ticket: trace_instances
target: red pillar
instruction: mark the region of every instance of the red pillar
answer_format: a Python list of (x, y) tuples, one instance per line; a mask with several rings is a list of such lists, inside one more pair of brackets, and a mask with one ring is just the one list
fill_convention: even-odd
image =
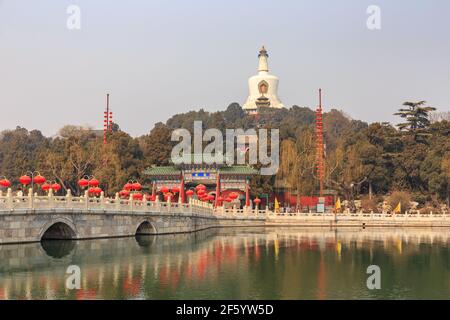
[(250, 205), (250, 198), (249, 193), (250, 189), (249, 184), (247, 179), (246, 182), (246, 206), (249, 207)]
[(185, 191), (184, 174), (181, 175), (180, 192), (181, 202), (184, 203), (185, 203)]
[(220, 195), (221, 190), (220, 185), (220, 176), (219, 172), (217, 172), (216, 185), (216, 192), (215, 203), (215, 207), (218, 207), (219, 203), (218, 199)]

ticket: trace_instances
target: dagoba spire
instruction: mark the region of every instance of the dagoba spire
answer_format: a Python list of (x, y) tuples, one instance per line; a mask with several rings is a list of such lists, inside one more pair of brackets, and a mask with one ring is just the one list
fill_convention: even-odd
[(263, 45), (259, 52), (258, 59), (259, 57), (259, 61), (258, 72), (267, 72), (269, 71), (268, 66), (268, 56), (267, 51)]
[(275, 76), (269, 73), (268, 62), (268, 53), (263, 45), (259, 52), (258, 74), (250, 77), (248, 81), (249, 89), (249, 95), (243, 107), (246, 112), (250, 114), (257, 114), (259, 108), (272, 108), (279, 109), (284, 108), (284, 106), (279, 99), (277, 94), (278, 86), (278, 78)]

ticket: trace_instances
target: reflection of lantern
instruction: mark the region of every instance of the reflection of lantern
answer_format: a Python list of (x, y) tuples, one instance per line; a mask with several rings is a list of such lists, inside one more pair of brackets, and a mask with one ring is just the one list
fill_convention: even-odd
[(43, 183), (45, 184), (42, 184), (41, 189), (46, 192), (48, 192), (50, 190), (51, 186), (51, 185), (47, 183)]
[(187, 190), (186, 193), (187, 196), (192, 196), (194, 193), (194, 191), (192, 190)]
[(82, 188), (86, 187), (87, 185), (88, 187), (89, 182), (88, 180), (83, 178), (84, 179), (80, 179), (78, 182), (78, 185)]
[(22, 175), (19, 179), (20, 184), (25, 185), (26, 185), (30, 184), (32, 180), (29, 176), (25, 175), (23, 177)]
[(98, 187), (100, 183), (99, 182), (97, 179), (94, 178), (92, 179), (88, 182), (88, 185), (91, 187)]
[(169, 188), (165, 186), (164, 186), (160, 188), (160, 191), (164, 193), (168, 193), (169, 192)]
[(36, 175), (38, 176), (34, 177), (33, 182), (39, 185), (45, 183), (46, 179), (46, 178), (41, 175)]
[(1, 179), (0, 182), (0, 186), (3, 187), (7, 188), (11, 186), (11, 182), (8, 179), (4, 178), (6, 179)]

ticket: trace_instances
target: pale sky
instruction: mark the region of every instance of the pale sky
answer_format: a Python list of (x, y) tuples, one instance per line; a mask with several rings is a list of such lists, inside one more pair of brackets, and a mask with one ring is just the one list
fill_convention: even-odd
[[(0, 130), (19, 126), (40, 130), (47, 135), (53, 135), (65, 124), (86, 125), (101, 128), (106, 92), (110, 93), (114, 119), (122, 129), (134, 136), (148, 133), (156, 122), (165, 121), (176, 113), (203, 108), (209, 111), (223, 110), (232, 102), (244, 103), (248, 95), (247, 78), (256, 73), (258, 49), (264, 44), (268, 50), (270, 72), (280, 77), (279, 96), (286, 106), (298, 105), (314, 107), (317, 103), (317, 88), (323, 87), (325, 111), (332, 107), (341, 109), (354, 118), (370, 122), (397, 120), (392, 114), (405, 100), (425, 100), (442, 111), (450, 111), (450, 1), (446, 0), (289, 0), (234, 0), (222, 1), (200, 0), (131, 0), (123, 1), (101, 0), (0, 0), (0, 101), (1, 115)], [(368, 5), (378, 5), (381, 10), (381, 30), (369, 30), (366, 25)], [(81, 30), (69, 30), (66, 25), (69, 15), (65, 10), (72, 4), (81, 8)]]

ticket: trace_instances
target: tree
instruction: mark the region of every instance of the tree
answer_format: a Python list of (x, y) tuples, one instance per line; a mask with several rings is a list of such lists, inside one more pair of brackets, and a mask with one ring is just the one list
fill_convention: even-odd
[(406, 131), (410, 135), (414, 136), (414, 141), (418, 142), (420, 141), (424, 142), (424, 138), (430, 135), (427, 130), (430, 124), (429, 116), (430, 112), (435, 111), (437, 108), (426, 106), (425, 107), (426, 101), (421, 101), (417, 102), (405, 102), (402, 104), (408, 108), (401, 108), (393, 115), (398, 115), (407, 121), (402, 123), (396, 124), (400, 131)]

